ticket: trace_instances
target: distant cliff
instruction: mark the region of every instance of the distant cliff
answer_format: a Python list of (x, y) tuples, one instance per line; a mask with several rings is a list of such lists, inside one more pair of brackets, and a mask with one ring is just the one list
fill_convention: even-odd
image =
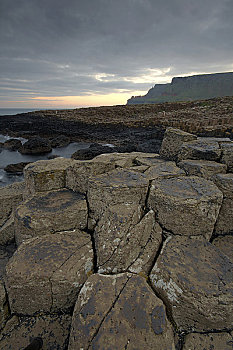
[(171, 83), (165, 84), (157, 84), (152, 88), (148, 92), (145, 96), (132, 96), (127, 102), (127, 104), (134, 104), (157, 103), (169, 102), (186, 101), (191, 101), (204, 99), (208, 99), (216, 97), (233, 96), (233, 72), (227, 73), (207, 74), (183, 77), (174, 77)]

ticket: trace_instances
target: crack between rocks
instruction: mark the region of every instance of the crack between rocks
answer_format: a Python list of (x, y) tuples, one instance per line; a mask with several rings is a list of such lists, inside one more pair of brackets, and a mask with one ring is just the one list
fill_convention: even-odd
[(13, 209), (12, 208), (9, 214), (8, 214), (6, 219), (0, 227), (0, 231), (8, 221), (9, 220), (10, 220), (13, 213)]
[(116, 297), (114, 301), (110, 307), (109, 309), (104, 316), (95, 332), (95, 333), (92, 337), (89, 343), (87, 350), (91, 348), (90, 347), (93, 341), (98, 334), (99, 331), (102, 325), (107, 317), (115, 306), (115, 305), (119, 299), (121, 294), (122, 294), (123, 291), (129, 281), (131, 277), (128, 277), (127, 281), (125, 283), (119, 293)]
[(146, 196), (145, 203), (145, 211), (149, 212), (147, 211), (151, 210), (149, 208), (148, 202), (151, 189), (152, 183), (153, 180), (149, 180), (149, 183)]
[[(94, 234), (94, 228), (92, 231), (88, 229), (88, 220), (90, 217), (90, 208), (87, 193), (86, 194), (87, 212), (87, 231), (89, 234), (91, 238), (92, 247), (93, 253), (93, 272), (96, 273), (98, 272), (97, 259), (97, 254), (95, 241)], [(97, 226), (99, 219), (96, 223), (95, 227)]]

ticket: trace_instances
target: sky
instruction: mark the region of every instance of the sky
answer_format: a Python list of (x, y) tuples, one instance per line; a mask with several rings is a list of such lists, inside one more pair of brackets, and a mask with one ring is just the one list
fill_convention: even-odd
[(0, 0), (0, 108), (48, 108), (73, 108), (91, 106), (125, 104), (132, 95), (143, 95), (154, 85), (160, 83), (169, 83), (174, 76), (184, 76), (197, 74), (233, 71), (233, 0)]

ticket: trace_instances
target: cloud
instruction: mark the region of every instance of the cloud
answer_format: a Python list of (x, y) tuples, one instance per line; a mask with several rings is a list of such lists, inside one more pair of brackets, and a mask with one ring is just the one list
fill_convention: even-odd
[(0, 0), (0, 43), (1, 47), (0, 60), (0, 102), (10, 98), (26, 98), (31, 94), (37, 97), (50, 96), (82, 96), (97, 94), (119, 93), (123, 91), (146, 91), (156, 83), (165, 83), (170, 81), (173, 76), (201, 72), (212, 73), (210, 72), (232, 71), (233, 44), (232, 33), (233, 2), (229, 0), (156, 0), (88, 0), (84, 1), (78, 0)]

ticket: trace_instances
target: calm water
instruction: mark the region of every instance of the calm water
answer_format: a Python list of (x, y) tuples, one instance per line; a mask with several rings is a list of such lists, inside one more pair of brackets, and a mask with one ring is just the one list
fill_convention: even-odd
[[(16, 151), (10, 151), (3, 149), (0, 153), (0, 187), (2, 187), (12, 183), (16, 181), (22, 181), (24, 176), (18, 175), (12, 175), (5, 172), (4, 169), (8, 164), (14, 164), (22, 162), (33, 162), (39, 160), (45, 160), (49, 157), (55, 155), (62, 156), (60, 157), (70, 158), (73, 153), (79, 149), (87, 148), (91, 144), (87, 143), (78, 143), (74, 142), (65, 147), (58, 148), (54, 148), (51, 152), (44, 155), (24, 155)], [(2, 135), (0, 135), (0, 142), (4, 142), (11, 137)], [(19, 138), (23, 144), (27, 139)]]

